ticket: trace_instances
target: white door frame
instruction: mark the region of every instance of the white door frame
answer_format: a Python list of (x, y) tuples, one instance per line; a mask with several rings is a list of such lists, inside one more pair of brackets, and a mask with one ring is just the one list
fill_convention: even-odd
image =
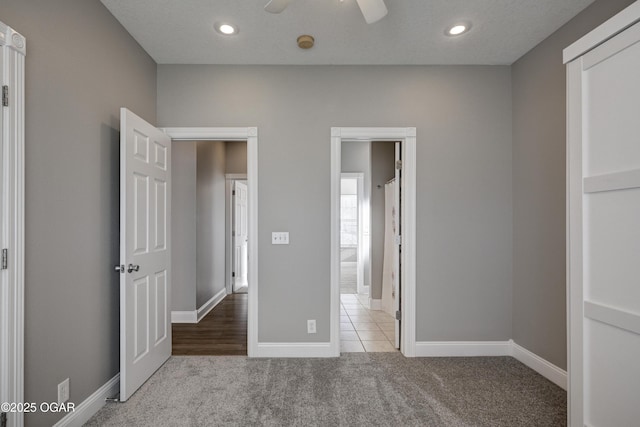
[(416, 329), (416, 141), (416, 127), (388, 128), (373, 127), (369, 128), (331, 127), (331, 250), (330, 339), (331, 353), (337, 357), (340, 353), (339, 323), (340, 287), (340, 202), (341, 146), (343, 141), (357, 140), (376, 141), (398, 141), (402, 142), (403, 158), (402, 189), (403, 193), (401, 214), (402, 232), (402, 255), (401, 259), (402, 295), (401, 308), (402, 314), (401, 333), (402, 339), (400, 351), (407, 357), (415, 357)]
[[(8, 250), (7, 269), (0, 270), (0, 350), (0, 402), (23, 402), (24, 388), (24, 206), (25, 189), (24, 184), (25, 111), (24, 74), (26, 47), (25, 38), (0, 21), (0, 86), (7, 86), (9, 91), (9, 106), (0, 106), (2, 126), (0, 158), (2, 162), (0, 169), (2, 174), (1, 203), (1, 247)], [(8, 426), (22, 426), (24, 422), (23, 412), (11, 412), (7, 414)]]
[(365, 248), (364, 243), (364, 195), (364, 173), (357, 173), (341, 172), (341, 179), (357, 179), (357, 185), (358, 225), (357, 273), (357, 291), (359, 295), (369, 294), (369, 289), (365, 289), (364, 282), (364, 256), (365, 250), (369, 251), (370, 248)]
[(258, 127), (172, 127), (160, 129), (174, 140), (194, 140), (201, 141), (205, 140), (226, 141), (247, 141), (247, 182), (249, 190), (248, 199), (248, 255), (250, 260), (248, 268), (248, 318), (247, 341), (248, 357), (256, 357), (258, 346), (258, 184)]
[(226, 260), (225, 286), (227, 290), (227, 294), (233, 293), (233, 282), (232, 278), (233, 264), (233, 238), (232, 234), (233, 218), (233, 199), (232, 194), (235, 181), (238, 180), (247, 181), (247, 174), (233, 174), (225, 174), (225, 182), (226, 204), (227, 208), (225, 225), (226, 235), (226, 242), (225, 246)]

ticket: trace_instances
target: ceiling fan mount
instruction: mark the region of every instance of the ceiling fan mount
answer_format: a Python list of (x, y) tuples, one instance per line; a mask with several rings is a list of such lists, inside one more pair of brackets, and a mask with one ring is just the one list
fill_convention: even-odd
[[(356, 0), (357, 3), (364, 17), (367, 24), (372, 24), (378, 21), (387, 15), (388, 11), (385, 4), (384, 0)], [(265, 5), (265, 10), (270, 13), (275, 13), (275, 14), (283, 12), (290, 3), (295, 0), (271, 0)]]

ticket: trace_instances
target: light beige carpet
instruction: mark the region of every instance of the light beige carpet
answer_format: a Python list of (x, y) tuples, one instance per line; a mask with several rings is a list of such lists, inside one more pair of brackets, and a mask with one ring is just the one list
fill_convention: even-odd
[(88, 426), (492, 426), (566, 426), (566, 392), (511, 357), (469, 358), (406, 358), (396, 353), (359, 353), (332, 359), (249, 359), (245, 357), (213, 357), (193, 356), (171, 357), (165, 365), (125, 403), (109, 403), (88, 422)]

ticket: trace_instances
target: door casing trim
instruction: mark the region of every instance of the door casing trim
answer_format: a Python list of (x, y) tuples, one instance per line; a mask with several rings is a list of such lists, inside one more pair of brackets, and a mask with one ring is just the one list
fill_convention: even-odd
[(169, 128), (160, 128), (173, 140), (194, 140), (201, 141), (205, 140), (228, 141), (234, 141), (238, 140), (247, 141), (247, 173), (248, 195), (248, 255), (250, 260), (248, 268), (248, 313), (247, 348), (249, 357), (257, 357), (258, 345), (258, 184), (258, 127), (171, 127)]
[(331, 127), (331, 134), (331, 242), (330, 253), (331, 265), (330, 308), (330, 342), (331, 354), (337, 358), (340, 354), (340, 331), (339, 327), (340, 313), (340, 186), (341, 170), (341, 145), (343, 141), (363, 140), (368, 141), (400, 141), (402, 145), (402, 188), (403, 194), (401, 214), (403, 251), (401, 257), (402, 297), (401, 306), (402, 317), (401, 330), (401, 353), (407, 357), (415, 357), (416, 335), (416, 166), (416, 149), (417, 133), (415, 127), (364, 127)]
[[(0, 272), (0, 402), (24, 402), (24, 332), (25, 246), (24, 242), (25, 224), (24, 206), (25, 194), (25, 71), (26, 41), (24, 37), (0, 21), (0, 85), (9, 87), (9, 106), (0, 106), (3, 124), (1, 137), (2, 185), (0, 192), (2, 213), (1, 218), (1, 247), (8, 250), (7, 268)], [(8, 412), (8, 425), (20, 427), (24, 425), (24, 416), (22, 412)]]

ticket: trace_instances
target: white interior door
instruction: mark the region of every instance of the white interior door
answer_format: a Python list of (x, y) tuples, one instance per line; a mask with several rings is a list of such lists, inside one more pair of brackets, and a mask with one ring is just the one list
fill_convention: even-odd
[(242, 287), (247, 286), (248, 266), (248, 188), (246, 182), (240, 181), (235, 181), (234, 192), (234, 220), (233, 229), (234, 251), (234, 292)]
[[(8, 271), (5, 269), (0, 269), (0, 345), (2, 348), (0, 351), (0, 402), (10, 402), (9, 389), (9, 354), (12, 350), (11, 346), (12, 344), (9, 338), (10, 317), (9, 308), (9, 297), (8, 292), (9, 284)], [(0, 106), (0, 177), (2, 177), (0, 183), (0, 248), (8, 248), (5, 229), (9, 224), (5, 224), (7, 217), (5, 210), (7, 209), (6, 202), (6, 181), (4, 172), (5, 152), (5, 142), (3, 122), (4, 118), (4, 113)], [(4, 73), (4, 46), (0, 45), (0, 86), (5, 84)]]
[(394, 266), (395, 280), (393, 280), (394, 292), (395, 298), (394, 298), (395, 328), (394, 341), (395, 339), (395, 348), (400, 349), (401, 320), (397, 314), (401, 312), (401, 282), (402, 278), (401, 271), (401, 251), (402, 247), (401, 242), (402, 229), (401, 218), (401, 169), (398, 165), (398, 162), (401, 162), (401, 142), (395, 142), (395, 159), (396, 163), (395, 167), (394, 194), (395, 198), (394, 203), (394, 220), (396, 224), (395, 229), (395, 237), (396, 241), (394, 247)]
[(570, 357), (569, 374), (570, 426), (624, 426), (639, 425), (640, 414), (640, 284), (640, 123), (638, 114), (640, 103), (640, 24), (636, 24), (569, 65), (569, 197)]
[(170, 200), (170, 177), (171, 141), (169, 137), (127, 109), (121, 110), (120, 173), (121, 242), (120, 261), (121, 266), (120, 297), (120, 400), (125, 401), (169, 358), (171, 351), (170, 302)]

